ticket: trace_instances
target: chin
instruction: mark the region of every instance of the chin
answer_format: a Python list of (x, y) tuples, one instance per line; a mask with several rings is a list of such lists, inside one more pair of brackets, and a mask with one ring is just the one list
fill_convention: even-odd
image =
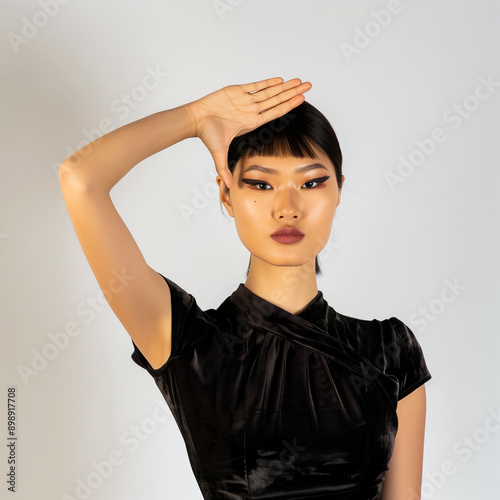
[(315, 260), (315, 256), (311, 258), (297, 258), (299, 257), (294, 258), (289, 256), (285, 257), (269, 258), (265, 258), (255, 255), (256, 257), (270, 265), (277, 267), (288, 267), (290, 268), (301, 267), (307, 264), (312, 261), (314, 266)]

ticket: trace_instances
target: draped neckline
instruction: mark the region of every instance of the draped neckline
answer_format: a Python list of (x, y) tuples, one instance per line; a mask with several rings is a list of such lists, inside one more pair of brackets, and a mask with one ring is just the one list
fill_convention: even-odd
[[(348, 370), (348, 376), (355, 375), (362, 383), (363, 390), (367, 389), (364, 360), (353, 348), (338, 338), (335, 327), (338, 315), (328, 304), (320, 291), (312, 301), (299, 314), (293, 314), (255, 294), (241, 283), (236, 290), (221, 306), (224, 313), (230, 315), (239, 322), (250, 327), (249, 333), (253, 330), (269, 332), (297, 346), (331, 361), (338, 366), (342, 366)], [(330, 370), (330, 376), (337, 378), (336, 389), (341, 406), (341, 410), (347, 422), (354, 427), (365, 423), (362, 410), (357, 400), (347, 395), (342, 382), (334, 372)]]
[(320, 290), (316, 296), (299, 314), (293, 314), (255, 294), (241, 283), (234, 293), (219, 307), (219, 311), (241, 323), (249, 326), (258, 330), (270, 332), (294, 343), (308, 350), (328, 356), (357, 374), (364, 376), (363, 359), (348, 345), (340, 340), (335, 333), (335, 321), (338, 317), (337, 313), (328, 304)]
[(256, 312), (248, 318), (248, 322), (258, 327), (263, 325), (256, 324), (256, 318), (262, 316), (266, 319), (266, 323), (275, 323), (284, 319), (295, 322), (299, 319), (306, 321), (324, 331), (328, 331), (328, 317), (330, 308), (321, 291), (298, 313), (294, 314), (267, 300), (254, 293), (242, 283), (228, 299), (242, 312)]

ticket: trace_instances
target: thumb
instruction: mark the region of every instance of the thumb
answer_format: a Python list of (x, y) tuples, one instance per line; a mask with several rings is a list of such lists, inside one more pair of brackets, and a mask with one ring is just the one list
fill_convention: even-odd
[(232, 186), (232, 175), (228, 167), (227, 160), (227, 151), (223, 150), (212, 152), (212, 155), (217, 173), (221, 176), (228, 189)]

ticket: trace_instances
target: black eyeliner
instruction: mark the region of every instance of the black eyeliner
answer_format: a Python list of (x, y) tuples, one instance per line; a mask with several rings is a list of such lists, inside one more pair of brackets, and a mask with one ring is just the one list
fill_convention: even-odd
[(242, 179), (242, 183), (243, 182), (250, 185), (267, 184), (269, 184), (266, 182), (261, 180), (249, 179)]
[(303, 183), (306, 184), (311, 182), (315, 182), (322, 183), (329, 179), (331, 177), (329, 176), (322, 176), (324, 177), (314, 178), (316, 179), (311, 179)]

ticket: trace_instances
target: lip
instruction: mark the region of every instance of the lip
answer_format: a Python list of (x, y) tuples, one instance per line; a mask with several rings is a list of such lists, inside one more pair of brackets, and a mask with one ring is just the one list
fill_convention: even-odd
[(290, 244), (295, 243), (301, 240), (305, 236), (302, 232), (296, 228), (291, 226), (285, 226), (271, 234), (271, 238), (275, 241), (285, 244)]

